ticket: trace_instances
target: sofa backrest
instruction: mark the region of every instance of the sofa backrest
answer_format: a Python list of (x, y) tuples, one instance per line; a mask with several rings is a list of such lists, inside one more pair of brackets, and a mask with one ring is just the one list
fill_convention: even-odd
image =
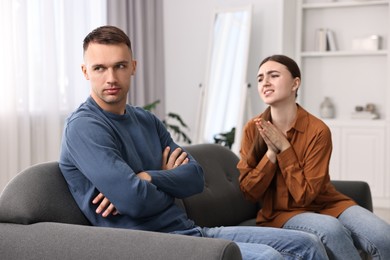
[[(236, 155), (225, 147), (215, 144), (200, 144), (184, 147), (203, 167), (205, 178), (205, 187), (203, 193), (181, 200), (177, 200), (177, 204), (185, 209), (189, 217), (198, 225), (208, 227), (247, 224), (253, 225), (259, 206), (245, 200), (239, 188), (238, 179), (239, 173), (236, 167), (239, 159)], [(91, 225), (76, 204), (61, 173), (57, 162), (48, 162), (31, 166), (20, 173), (10, 181), (0, 195), (0, 222), (5, 222), (23, 224), (30, 224), (40, 222), (55, 222), (86, 225)], [(359, 205), (373, 211), (370, 187), (365, 181), (345, 181), (337, 180), (332, 182), (339, 191), (354, 199)]]
[(351, 198), (359, 205), (373, 212), (373, 205), (371, 192), (370, 187), (368, 183), (364, 181), (342, 180), (332, 180), (332, 183), (338, 191)]
[[(0, 222), (5, 222), (21, 224), (29, 224), (41, 222), (56, 222), (73, 224), (90, 225), (90, 223), (85, 217), (77, 205), (70, 192), (66, 182), (59, 169), (58, 162), (46, 162), (29, 167), (20, 173), (8, 183), (0, 196)], [(205, 174), (205, 187), (202, 193), (183, 200), (177, 200), (177, 204), (186, 210), (189, 217), (199, 225), (204, 226), (238, 225), (242, 222), (255, 217), (257, 210), (256, 205), (249, 202), (244, 199), (238, 185), (238, 172), (236, 166), (238, 158), (235, 154), (225, 147), (215, 144), (200, 144), (184, 148), (193, 155), (202, 166)]]
[(56, 222), (73, 224), (90, 225), (89, 221), (87, 220), (78, 207), (69, 190), (66, 182), (61, 173), (57, 162), (48, 162), (46, 163), (38, 164), (30, 167), (20, 173), (8, 183), (0, 196), (0, 222), (5, 222), (21, 224), (30, 224), (40, 222)]
[(223, 146), (215, 144), (198, 144), (185, 147), (183, 148), (188, 152), (199, 162), (203, 169), (205, 178), (205, 186), (203, 192), (185, 199), (183, 201), (186, 211), (190, 219), (194, 220), (197, 225), (204, 227), (227, 226), (234, 226), (255, 218), (258, 210), (257, 205), (246, 200), (240, 190), (238, 181), (239, 173), (237, 166), (239, 159), (231, 150)]

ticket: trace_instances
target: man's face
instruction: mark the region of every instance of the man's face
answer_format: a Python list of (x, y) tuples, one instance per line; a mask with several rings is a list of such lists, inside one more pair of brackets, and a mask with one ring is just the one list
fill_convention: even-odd
[(136, 61), (132, 60), (132, 55), (127, 45), (123, 44), (110, 44), (110, 45), (94, 43), (90, 43), (84, 54), (84, 63), (82, 66), (82, 70), (85, 77), (91, 84), (91, 96), (103, 110), (114, 113), (123, 114), (125, 107), (128, 93), (130, 86), (130, 80), (132, 75), (134, 75), (136, 67)]

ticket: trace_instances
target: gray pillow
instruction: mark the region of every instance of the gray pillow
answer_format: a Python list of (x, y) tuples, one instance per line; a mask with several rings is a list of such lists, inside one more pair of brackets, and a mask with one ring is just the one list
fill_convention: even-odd
[(13, 179), (9, 182), (3, 191), (0, 196), (0, 222), (4, 222), (22, 224), (30, 224), (40, 222), (56, 222), (72, 224), (90, 225), (89, 221), (84, 216), (74, 200), (69, 190), (66, 182), (62, 175), (58, 166), (58, 162), (46, 162), (29, 167), (20, 173)]

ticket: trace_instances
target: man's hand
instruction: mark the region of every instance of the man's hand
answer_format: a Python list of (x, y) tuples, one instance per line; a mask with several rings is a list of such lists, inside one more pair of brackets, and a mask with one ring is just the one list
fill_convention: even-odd
[[(181, 148), (175, 149), (169, 157), (170, 146), (169, 146), (164, 149), (162, 157), (162, 170), (168, 170), (172, 169), (181, 165), (188, 164), (189, 160), (186, 152), (183, 152)], [(119, 214), (119, 213), (113, 204), (100, 192), (92, 201), (93, 204), (99, 204), (96, 210), (96, 214), (100, 214), (104, 217), (111, 215), (109, 214), (115, 215)], [(151, 182), (151, 176), (146, 172), (141, 172), (137, 174), (138, 178), (146, 181)]]
[(99, 204), (99, 205), (96, 210), (97, 215), (98, 214), (100, 214), (104, 217), (106, 217), (111, 214), (114, 215), (115, 215), (119, 214), (114, 205), (101, 193), (100, 193), (93, 199), (92, 203), (95, 204)]
[[(93, 200), (92, 203), (95, 204), (99, 204), (99, 205), (96, 210), (96, 214), (100, 214), (104, 217), (106, 217), (111, 214), (114, 215), (120, 214), (119, 213), (113, 204), (105, 197), (103, 193), (99, 193)], [(150, 182), (151, 182), (151, 176), (146, 172), (141, 172), (136, 175), (141, 179)]]
[(170, 156), (169, 157), (170, 147), (168, 146), (164, 149), (162, 159), (162, 169), (165, 170), (169, 170), (188, 163), (189, 159), (186, 152), (183, 152), (181, 148), (177, 148), (172, 152)]

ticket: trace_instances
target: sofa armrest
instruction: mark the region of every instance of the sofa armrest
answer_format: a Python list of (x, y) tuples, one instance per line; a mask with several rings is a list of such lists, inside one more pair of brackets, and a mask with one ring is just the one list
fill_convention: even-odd
[(2, 259), (148, 259), (152, 260), (161, 259), (165, 260), (200, 259), (242, 259), (240, 251), (237, 245), (233, 242), (219, 239), (203, 238), (154, 232), (118, 229), (97, 227), (57, 223), (44, 222), (28, 225), (4, 223), (0, 223), (0, 250)]
[(366, 182), (362, 181), (339, 180), (332, 180), (332, 183), (338, 191), (351, 198), (358, 204), (363, 207), (371, 211), (373, 211), (373, 206), (371, 192), (369, 185)]

